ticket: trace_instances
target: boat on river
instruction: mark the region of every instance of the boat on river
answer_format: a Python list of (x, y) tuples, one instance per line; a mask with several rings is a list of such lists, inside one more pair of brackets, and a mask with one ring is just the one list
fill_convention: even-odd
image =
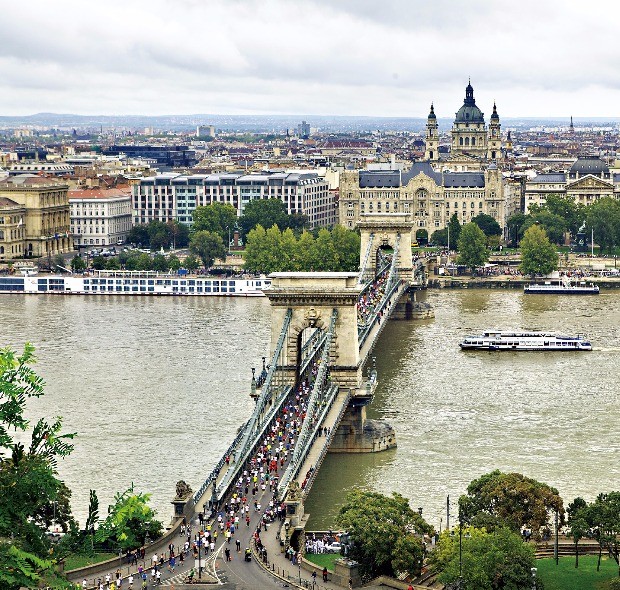
[(592, 345), (583, 335), (569, 336), (539, 332), (517, 332), (489, 331), (482, 334), (466, 336), (460, 344), (462, 350), (512, 351), (558, 351), (571, 352), (592, 350)]
[(183, 275), (145, 271), (96, 271), (89, 274), (79, 275), (45, 274), (22, 276), (14, 275), (0, 276), (0, 293), (99, 295), (133, 295), (206, 296), (264, 296), (263, 290), (271, 286), (271, 280), (263, 276), (235, 278), (201, 275)]
[(524, 294), (545, 294), (568, 295), (598, 295), (600, 291), (599, 286), (593, 283), (584, 281), (573, 281), (568, 275), (561, 278), (549, 280), (542, 283), (536, 283), (524, 285)]

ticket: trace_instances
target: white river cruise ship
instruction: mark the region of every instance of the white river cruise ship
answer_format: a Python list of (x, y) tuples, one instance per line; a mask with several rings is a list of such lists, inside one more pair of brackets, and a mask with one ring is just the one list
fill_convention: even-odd
[(219, 296), (264, 296), (263, 290), (271, 285), (271, 280), (263, 276), (233, 278), (203, 275), (194, 275), (164, 274), (153, 271), (96, 271), (89, 274), (79, 275), (27, 274), (21, 275), (0, 276), (0, 293), (53, 294), (102, 295), (122, 295)]
[(512, 351), (592, 351), (592, 345), (586, 338), (580, 335), (574, 336), (569, 336), (537, 332), (513, 332), (489, 331), (479, 335), (469, 335), (459, 344), (462, 350)]

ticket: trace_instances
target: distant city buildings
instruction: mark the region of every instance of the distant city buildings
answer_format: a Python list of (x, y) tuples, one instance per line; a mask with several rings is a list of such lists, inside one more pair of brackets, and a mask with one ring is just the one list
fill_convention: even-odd
[(195, 151), (188, 146), (184, 145), (149, 145), (123, 144), (121, 145), (113, 145), (103, 149), (103, 154), (108, 155), (117, 156), (124, 154), (132, 158), (141, 158), (154, 160), (160, 168), (189, 168), (193, 166), (197, 163), (196, 155)]
[(329, 190), (329, 183), (315, 172), (267, 172), (250, 174), (228, 173), (197, 175), (165, 174), (140, 180), (132, 186), (133, 212), (133, 224), (146, 223), (154, 220), (167, 221), (175, 219), (182, 223), (190, 225), (192, 221), (192, 213), (196, 207), (218, 202), (231, 204), (237, 211), (238, 215), (242, 215), (245, 205), (253, 200), (275, 198), (281, 200), (286, 206), (289, 214), (303, 214), (308, 216), (310, 227), (326, 227), (335, 224), (337, 212), (334, 193)]
[(201, 125), (196, 127), (196, 137), (207, 137), (214, 138), (216, 137), (215, 128), (213, 125)]
[(132, 227), (131, 202), (131, 195), (128, 189), (124, 190), (116, 188), (106, 189), (97, 188), (72, 190), (68, 193), (71, 216), (71, 231), (77, 248), (95, 245), (109, 246), (124, 243)]

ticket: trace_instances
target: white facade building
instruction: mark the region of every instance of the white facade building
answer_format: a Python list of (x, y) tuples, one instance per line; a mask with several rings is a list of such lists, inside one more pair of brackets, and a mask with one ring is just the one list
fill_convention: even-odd
[(175, 220), (191, 226), (193, 212), (196, 207), (218, 202), (230, 204), (235, 207), (239, 216), (243, 214), (244, 206), (252, 200), (277, 198), (286, 205), (288, 214), (302, 214), (308, 217), (310, 227), (327, 227), (336, 223), (337, 210), (334, 193), (329, 191), (329, 183), (316, 172), (268, 172), (256, 174), (227, 173), (203, 175), (190, 175), (164, 174), (153, 177), (141, 179), (132, 186), (132, 212), (134, 224), (143, 224), (155, 220), (166, 221)]
[(119, 189), (90, 189), (86, 190), (74, 190), (69, 192), (71, 231), (74, 237), (74, 243), (78, 246), (89, 246), (93, 245), (108, 246), (124, 242), (132, 226), (131, 217), (131, 196), (129, 192)]

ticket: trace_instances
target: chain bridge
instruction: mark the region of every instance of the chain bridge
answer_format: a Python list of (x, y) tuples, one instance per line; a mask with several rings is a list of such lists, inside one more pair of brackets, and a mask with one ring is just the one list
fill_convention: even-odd
[(306, 519), (303, 504), (327, 452), (375, 452), (394, 447), (397, 439), (393, 430), (387, 423), (366, 420), (366, 407), (373, 397), (377, 381), (377, 374), (372, 353), (378, 339), (389, 318), (408, 318), (411, 314), (415, 289), (424, 285), (424, 268), (412, 263), (411, 248), (412, 221), (407, 214), (366, 215), (359, 225), (361, 233), (360, 268), (358, 273), (329, 272), (275, 273), (271, 275), (272, 287), (265, 291), (272, 307), (270, 361), (258, 376), (253, 375), (251, 393), (256, 401), (252, 415), (242, 427), (224, 455), (186, 507), (176, 506), (179, 514), (188, 508), (207, 512), (224, 504), (282, 412), (297, 400), (301, 390), (305, 393), (305, 410), (292, 447), (280, 467), (276, 495), (278, 500), (286, 503), (289, 517), (287, 531), (302, 530)]

